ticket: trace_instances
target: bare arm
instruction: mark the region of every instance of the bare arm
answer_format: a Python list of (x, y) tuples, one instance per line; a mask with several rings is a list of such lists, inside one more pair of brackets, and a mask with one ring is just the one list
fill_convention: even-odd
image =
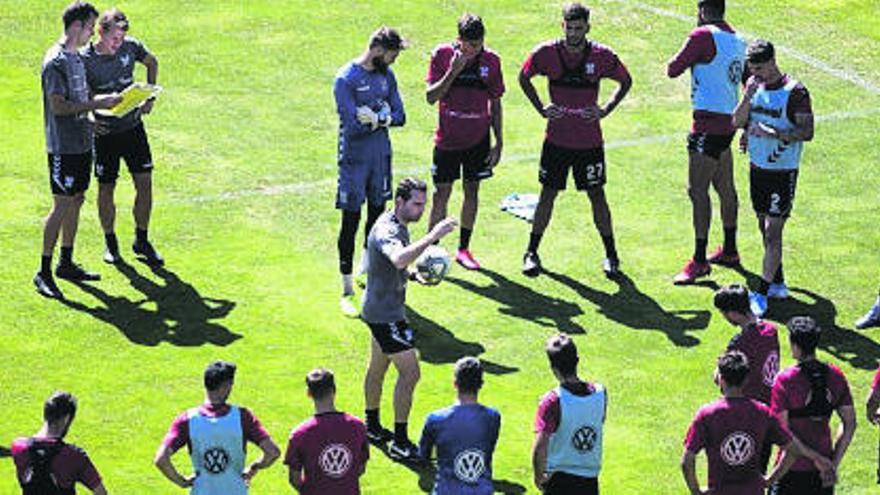
[(495, 146), (491, 148), (487, 160), (489, 167), (494, 167), (499, 163), (503, 146), (503, 115), (501, 99), (499, 98), (490, 99), (491, 124), (492, 130), (495, 137)]
[(834, 447), (832, 459), (833, 465), (837, 468), (845, 454), (853, 438), (857, 425), (855, 411), (853, 405), (842, 406), (837, 409), (837, 413), (841, 420), (841, 424), (838, 430), (837, 436), (834, 443)]
[(872, 388), (866, 403), (866, 413), (869, 422), (876, 425), (880, 424), (880, 413), (878, 413), (878, 409), (880, 409), (880, 387)]
[[(792, 432), (792, 443), (795, 450), (792, 453), (791, 457), (803, 456), (811, 460), (816, 468), (822, 473), (823, 477), (829, 478), (834, 478), (835, 465), (830, 460), (809, 447), (805, 444)], [(786, 430), (791, 431), (788, 419), (788, 410), (778, 412), (777, 416), (781, 424)]]
[(454, 230), (458, 223), (455, 218), (449, 217), (436, 224), (434, 228), (425, 236), (417, 241), (392, 253), (388, 258), (397, 269), (402, 270), (414, 262), (423, 251), (429, 246)]
[(64, 116), (75, 115), (97, 109), (106, 109), (114, 106), (121, 101), (121, 97), (115, 93), (107, 95), (96, 95), (93, 99), (83, 102), (75, 102), (68, 100), (61, 94), (53, 94), (49, 96), (49, 104), (51, 112), (57, 116)]
[(537, 432), (532, 451), (532, 459), (533, 477), (535, 485), (542, 492), (547, 480), (547, 475), (546, 471), (549, 442), (550, 435), (545, 432)]
[(628, 71), (625, 78), (617, 82), (620, 84), (617, 89), (613, 94), (609, 102), (604, 105), (601, 110), (601, 118), (603, 118), (611, 113), (615, 109), (628, 93), (632, 86), (632, 79)]
[(288, 480), (290, 484), (297, 492), (301, 492), (304, 485), (303, 473), (302, 469), (292, 469), (292, 467), (289, 471), (289, 475)]
[(243, 476), (245, 480), (251, 480), (259, 470), (265, 469), (271, 466), (280, 456), (280, 450), (270, 437), (265, 437), (258, 445), (262, 452), (262, 456), (246, 467)]
[(799, 113), (795, 115), (795, 128), (790, 131), (783, 132), (777, 130), (776, 133), (778, 139), (788, 142), (797, 141), (809, 141), (813, 139), (814, 131), (814, 116), (810, 113)]
[(544, 105), (536, 89), (531, 81), (532, 76), (528, 75), (523, 71), (520, 71), (519, 76), (519, 83), (522, 90), (534, 108), (541, 116), (546, 118), (547, 116), (545, 112)]
[(453, 82), (470, 60), (470, 58), (464, 57), (460, 51), (456, 50), (454, 54), (447, 70), (443, 77), (434, 83), (429, 85), (426, 91), (426, 98), (428, 103), (432, 105), (444, 97), (451, 87)]
[(147, 83), (154, 85), (157, 83), (158, 71), (158, 61), (156, 57), (152, 54), (147, 54), (142, 62), (146, 68)]
[(747, 84), (741, 100), (735, 109), (732, 118), (732, 123), (735, 128), (743, 128), (748, 125), (749, 119), (751, 100), (757, 90), (757, 82), (750, 80)]
[(790, 443), (782, 447), (782, 455), (780, 460), (773, 468), (769, 474), (765, 479), (766, 486), (769, 486), (773, 484), (786, 474), (801, 453), (798, 447), (803, 445), (794, 437)]
[(707, 493), (700, 488), (696, 475), (696, 471), (695, 464), (696, 454), (688, 450), (685, 450), (681, 462), (682, 473), (689, 490), (692, 495), (701, 495)]
[(176, 485), (182, 488), (192, 487), (194, 476), (186, 477), (182, 476), (173, 465), (170, 458), (172, 454), (171, 450), (163, 443), (158, 450), (153, 463), (166, 478)]

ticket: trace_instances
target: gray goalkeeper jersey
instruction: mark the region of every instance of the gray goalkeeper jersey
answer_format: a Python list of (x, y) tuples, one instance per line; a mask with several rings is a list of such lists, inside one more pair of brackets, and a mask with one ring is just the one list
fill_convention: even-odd
[(390, 260), (391, 255), (410, 244), (408, 228), (397, 220), (392, 210), (384, 213), (377, 219), (368, 237), (367, 256), (368, 267), (367, 272), (367, 283), (361, 313), (362, 318), (369, 323), (389, 323), (404, 320), (406, 316), (404, 304), (408, 272), (406, 268), (398, 270)]

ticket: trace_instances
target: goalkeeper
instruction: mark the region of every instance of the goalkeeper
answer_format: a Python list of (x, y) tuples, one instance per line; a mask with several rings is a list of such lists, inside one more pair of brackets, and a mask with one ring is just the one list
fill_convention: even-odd
[[(391, 147), (387, 127), (404, 125), (405, 119), (403, 104), (398, 92), (396, 79), (390, 67), (406, 44), (396, 29), (381, 27), (371, 35), (368, 47), (359, 57), (343, 66), (337, 74), (334, 85), (334, 95), (340, 120), (338, 140), (338, 178), (336, 206), (342, 213), (338, 241), (339, 269), (342, 276), (343, 293), (339, 308), (348, 316), (355, 317), (359, 314), (355, 298), (352, 279), (355, 239), (360, 221), (362, 205), (366, 199), (368, 212), (365, 228), (365, 243), (374, 222), (384, 210), (386, 201), (391, 198)], [(366, 271), (362, 262), (361, 271)]]

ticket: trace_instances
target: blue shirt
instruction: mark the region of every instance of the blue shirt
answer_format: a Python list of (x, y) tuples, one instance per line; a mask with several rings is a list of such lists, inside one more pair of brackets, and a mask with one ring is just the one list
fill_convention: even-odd
[(476, 495), (491, 495), (493, 491), (491, 463), (500, 428), (500, 415), (495, 409), (479, 404), (462, 405), (458, 404), (431, 413), (425, 423), (419, 447), (420, 455), (427, 459), (436, 445), (437, 451), (437, 476), (432, 494)]
[(390, 108), (391, 126), (402, 126), (405, 122), (404, 110), (393, 71), (389, 68), (383, 73), (379, 71), (368, 71), (353, 60), (341, 68), (337, 74), (334, 83), (334, 95), (340, 120), (339, 135), (339, 158), (349, 157), (367, 153), (390, 153), (390, 144), (387, 128), (381, 126), (373, 131), (370, 124), (361, 124), (357, 118), (357, 107), (367, 106), (378, 113), (386, 102)]

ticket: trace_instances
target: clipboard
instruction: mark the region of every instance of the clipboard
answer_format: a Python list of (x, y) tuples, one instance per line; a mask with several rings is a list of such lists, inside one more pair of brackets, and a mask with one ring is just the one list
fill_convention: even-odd
[(161, 86), (142, 83), (134, 83), (129, 86), (120, 94), (122, 101), (115, 106), (109, 109), (98, 109), (94, 112), (99, 115), (120, 118), (130, 113), (144, 103), (147, 99), (156, 97), (162, 90)]

